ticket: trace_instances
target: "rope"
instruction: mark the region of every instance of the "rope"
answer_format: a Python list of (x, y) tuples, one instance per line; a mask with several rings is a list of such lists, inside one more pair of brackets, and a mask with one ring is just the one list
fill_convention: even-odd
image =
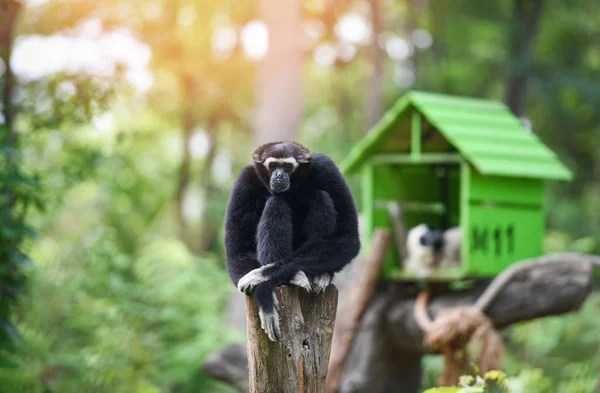
[(593, 265), (600, 266), (600, 256), (585, 255), (572, 253), (565, 253), (546, 256), (534, 259), (525, 260), (511, 266), (496, 277), (478, 298), (473, 305), (455, 307), (441, 311), (436, 319), (432, 321), (428, 313), (427, 307), (431, 294), (430, 289), (423, 290), (417, 295), (413, 312), (416, 322), (425, 334), (424, 343), (431, 350), (442, 353), (444, 357), (444, 367), (438, 382), (441, 386), (455, 384), (459, 376), (467, 372), (469, 364), (466, 348), (471, 343), (478, 340), (482, 343), (477, 364), (482, 373), (499, 367), (504, 354), (504, 346), (498, 332), (494, 328), (492, 322), (484, 313), (514, 276), (518, 273), (538, 266), (559, 263), (565, 263), (565, 260), (586, 261)]
[(430, 331), (433, 324), (433, 322), (430, 318), (427, 311), (427, 305), (429, 301), (431, 293), (430, 288), (420, 291), (415, 301), (414, 312), (414, 316), (417, 323), (421, 329), (425, 332)]
[(469, 372), (469, 357), (466, 349), (470, 343), (477, 341), (481, 342), (477, 364), (480, 371), (485, 372), (499, 368), (504, 354), (504, 346), (498, 332), (494, 329), (492, 321), (482, 312), (472, 306), (463, 306), (442, 310), (433, 322), (427, 314), (427, 301), (430, 295), (426, 289), (420, 293), (416, 299), (414, 312), (416, 321), (425, 332), (424, 345), (433, 351), (441, 353), (444, 357), (444, 366), (438, 380), (439, 386), (448, 386), (456, 384), (459, 376)]

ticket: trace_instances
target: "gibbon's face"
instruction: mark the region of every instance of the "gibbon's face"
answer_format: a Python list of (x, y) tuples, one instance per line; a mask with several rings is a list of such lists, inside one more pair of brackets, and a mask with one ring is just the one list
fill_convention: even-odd
[(263, 164), (270, 174), (270, 187), (273, 192), (278, 193), (287, 191), (290, 187), (290, 178), (299, 165), (297, 161), (294, 157), (279, 158), (269, 157), (263, 163)]
[(436, 254), (440, 251), (443, 246), (443, 240), (441, 232), (437, 230), (432, 230), (425, 224), (420, 224), (410, 230), (407, 235), (407, 247), (409, 258), (420, 266), (434, 266), (436, 259)]
[(443, 248), (444, 244), (444, 240), (443, 233), (439, 230), (430, 230), (423, 234), (419, 239), (422, 246), (431, 248), (435, 252), (439, 252)]
[(274, 193), (281, 193), (289, 190), (294, 182), (301, 175), (306, 174), (308, 165), (311, 161), (311, 157), (310, 153), (307, 149), (296, 143), (273, 143), (261, 146), (255, 152), (253, 156), (255, 167), (263, 183)]
[(408, 232), (407, 239), (407, 244), (410, 252), (420, 250), (424, 252), (432, 252), (437, 253), (444, 247), (444, 240), (442, 231), (438, 230), (433, 230), (423, 223), (414, 227)]

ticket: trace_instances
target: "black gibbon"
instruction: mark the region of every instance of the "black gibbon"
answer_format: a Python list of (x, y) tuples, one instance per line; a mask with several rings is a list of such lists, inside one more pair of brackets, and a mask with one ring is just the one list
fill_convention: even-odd
[(278, 341), (280, 334), (274, 287), (292, 284), (314, 292), (321, 292), (330, 284), (334, 274), (342, 269), (356, 257), (360, 249), (358, 217), (354, 201), (345, 180), (332, 160), (324, 154), (311, 152), (300, 144), (293, 142), (276, 142), (260, 146), (253, 154), (254, 164), (243, 169), (236, 181), (228, 203), (225, 224), (226, 265), (232, 282), (245, 294), (254, 296), (258, 304), (262, 327), (272, 341)]

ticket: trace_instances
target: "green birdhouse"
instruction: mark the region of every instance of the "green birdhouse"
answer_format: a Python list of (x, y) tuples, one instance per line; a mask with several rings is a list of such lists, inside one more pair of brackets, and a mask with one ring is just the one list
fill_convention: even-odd
[[(500, 102), (411, 91), (398, 101), (373, 128), (350, 152), (340, 167), (345, 175), (360, 174), (362, 178), (361, 195), (364, 239), (368, 239), (376, 227), (395, 229), (390, 206), (397, 206), (401, 209), (403, 226), (408, 230), (423, 223), (432, 228), (460, 228), (461, 247), (457, 266), (437, 269), (428, 279), (446, 281), (469, 277), (489, 277), (497, 275), (513, 262), (541, 255), (544, 229), (544, 184), (546, 180), (569, 180), (573, 175), (547, 147)], [(397, 242), (388, 252), (383, 276), (400, 279), (416, 279), (415, 274), (404, 268), (400, 246)]]

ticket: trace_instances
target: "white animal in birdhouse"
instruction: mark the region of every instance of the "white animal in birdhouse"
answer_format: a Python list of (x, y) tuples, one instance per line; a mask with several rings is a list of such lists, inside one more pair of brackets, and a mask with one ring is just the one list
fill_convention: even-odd
[(451, 228), (445, 231), (430, 228), (425, 224), (421, 224), (412, 228), (407, 235), (407, 258), (404, 264), (405, 269), (415, 273), (418, 278), (426, 278), (430, 276), (439, 268), (453, 268), (460, 267), (460, 250), (462, 242), (462, 234), (459, 227)]

